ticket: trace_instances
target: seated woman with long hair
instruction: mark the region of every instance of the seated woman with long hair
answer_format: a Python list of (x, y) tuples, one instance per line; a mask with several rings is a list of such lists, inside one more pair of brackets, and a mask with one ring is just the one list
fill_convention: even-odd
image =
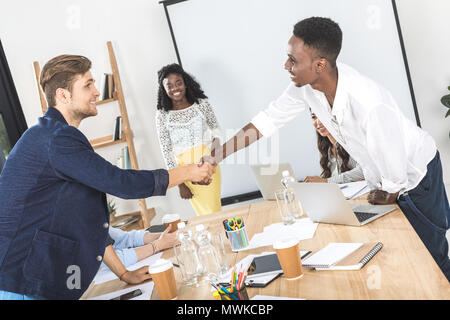
[(363, 171), (357, 162), (349, 156), (345, 149), (341, 147), (316, 116), (314, 113), (311, 113), (313, 124), (317, 134), (318, 143), (318, 147), (320, 154), (320, 164), (322, 171), (320, 177), (316, 176), (307, 176), (304, 180), (304, 182), (321, 182), (344, 183), (359, 181), (364, 180)]
[[(156, 117), (156, 126), (163, 156), (168, 169), (199, 162), (204, 155), (211, 155), (215, 148), (219, 147), (221, 132), (214, 112), (198, 82), (177, 64), (171, 64), (162, 68), (158, 73), (159, 88)], [(211, 179), (211, 183), (207, 185), (194, 184), (187, 182), (179, 185), (180, 196), (184, 199), (189, 199), (197, 215), (206, 215), (214, 212), (221, 211), (221, 177), (219, 165)]]

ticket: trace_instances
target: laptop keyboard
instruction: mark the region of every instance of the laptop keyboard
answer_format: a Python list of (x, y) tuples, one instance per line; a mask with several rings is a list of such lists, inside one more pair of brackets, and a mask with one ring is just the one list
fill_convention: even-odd
[(364, 212), (354, 212), (356, 216), (360, 223), (362, 223), (368, 219), (369, 219), (377, 215), (377, 214), (370, 213)]

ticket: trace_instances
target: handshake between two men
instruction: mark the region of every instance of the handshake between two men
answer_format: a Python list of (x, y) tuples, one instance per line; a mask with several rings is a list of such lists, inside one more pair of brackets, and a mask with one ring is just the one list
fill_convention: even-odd
[(202, 157), (199, 164), (197, 164), (198, 168), (201, 173), (206, 174), (202, 180), (200, 181), (193, 181), (193, 184), (204, 185), (209, 185), (212, 181), (212, 176), (216, 171), (217, 164), (215, 160), (212, 156), (205, 156), (203, 157)]

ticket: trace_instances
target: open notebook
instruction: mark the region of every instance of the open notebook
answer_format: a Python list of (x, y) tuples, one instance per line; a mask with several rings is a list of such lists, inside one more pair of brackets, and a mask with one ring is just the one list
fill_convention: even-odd
[(325, 247), (309, 257), (302, 262), (303, 267), (314, 268), (317, 270), (358, 270), (368, 263), (371, 259), (383, 246), (381, 242), (372, 242), (370, 243), (330, 243)]

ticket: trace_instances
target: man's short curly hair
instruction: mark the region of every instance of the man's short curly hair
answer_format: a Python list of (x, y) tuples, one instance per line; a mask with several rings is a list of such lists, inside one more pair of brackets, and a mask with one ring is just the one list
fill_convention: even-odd
[(342, 31), (337, 23), (328, 18), (318, 17), (311, 17), (298, 22), (294, 27), (293, 33), (297, 38), (301, 38), (307, 46), (316, 50), (320, 56), (326, 58), (334, 68), (336, 60), (340, 52), (342, 44)]
[(176, 74), (180, 75), (183, 79), (186, 87), (186, 97), (189, 103), (198, 103), (200, 99), (206, 99), (207, 97), (202, 90), (200, 85), (191, 75), (184, 71), (182, 67), (175, 63), (164, 66), (161, 70), (158, 71), (158, 81), (159, 85), (158, 94), (157, 109), (168, 111), (173, 109), (173, 104), (171, 99), (169, 98), (163, 85), (163, 80), (171, 74)]

